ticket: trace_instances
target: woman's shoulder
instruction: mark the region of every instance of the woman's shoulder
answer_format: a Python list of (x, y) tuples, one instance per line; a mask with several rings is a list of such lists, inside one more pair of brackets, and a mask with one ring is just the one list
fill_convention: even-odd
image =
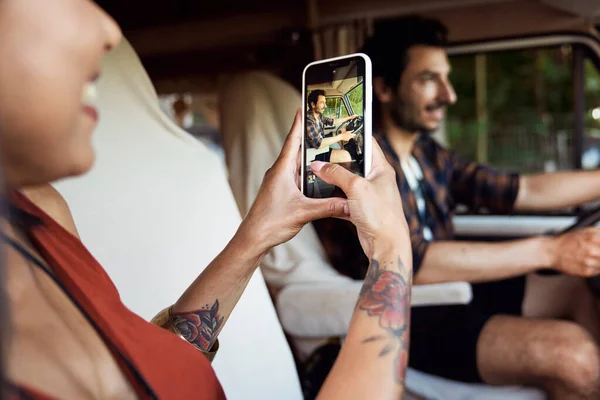
[(20, 191), (28, 199), (73, 235), (79, 237), (77, 229), (69, 207), (63, 196), (50, 184), (46, 184), (38, 186), (25, 188)]

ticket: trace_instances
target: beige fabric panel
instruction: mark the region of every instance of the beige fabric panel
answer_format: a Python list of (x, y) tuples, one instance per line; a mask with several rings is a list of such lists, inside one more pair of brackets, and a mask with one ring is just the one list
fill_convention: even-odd
[[(129, 42), (124, 42), (105, 59), (103, 74), (98, 86), (100, 123), (94, 134), (94, 145), (97, 151), (97, 161), (92, 171), (83, 177), (67, 180), (56, 185), (70, 206), (83, 241), (106, 269), (115, 282), (126, 305), (148, 320), (166, 306), (172, 304), (186, 288), (220, 251), (235, 232), (240, 222), (240, 217), (228, 184), (224, 164), (218, 156), (178, 127), (160, 111), (153, 86)], [(260, 271), (257, 271), (220, 336), (221, 347), (213, 365), (229, 399), (301, 399), (301, 392), (293, 360)]]

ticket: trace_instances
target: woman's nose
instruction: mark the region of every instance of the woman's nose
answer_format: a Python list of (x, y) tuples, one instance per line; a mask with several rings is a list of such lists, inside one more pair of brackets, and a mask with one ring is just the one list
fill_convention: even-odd
[(105, 46), (107, 51), (109, 51), (118, 45), (122, 39), (123, 35), (120, 27), (114, 19), (103, 10), (99, 8), (103, 22), (103, 26), (105, 35)]

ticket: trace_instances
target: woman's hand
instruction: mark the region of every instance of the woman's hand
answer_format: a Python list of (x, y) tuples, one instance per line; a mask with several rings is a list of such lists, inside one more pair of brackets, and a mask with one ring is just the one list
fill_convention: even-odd
[(329, 217), (346, 217), (348, 208), (346, 199), (340, 198), (316, 199), (307, 198), (299, 189), (300, 178), (299, 171), (301, 164), (301, 143), (302, 137), (301, 126), (302, 110), (298, 110), (291, 130), (287, 137), (280, 155), (274, 164), (266, 173), (256, 198), (250, 210), (241, 225), (237, 235), (241, 235), (247, 245), (254, 246), (259, 252), (265, 252), (276, 246), (293, 238), (305, 224), (317, 219)]
[(402, 247), (410, 246), (408, 227), (404, 214), (401, 198), (397, 185), (395, 172), (386, 159), (377, 142), (373, 139), (373, 153), (372, 170), (366, 178), (359, 177), (339, 165), (314, 161), (311, 166), (314, 173), (325, 182), (338, 186), (346, 194), (349, 210), (349, 219), (357, 228), (359, 239), (365, 253), (370, 259), (377, 253), (383, 252)]

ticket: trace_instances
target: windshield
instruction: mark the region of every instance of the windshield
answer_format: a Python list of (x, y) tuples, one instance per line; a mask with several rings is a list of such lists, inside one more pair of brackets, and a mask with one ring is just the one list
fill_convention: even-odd
[(327, 117), (336, 119), (346, 117), (349, 115), (346, 107), (340, 96), (334, 96), (330, 97), (326, 97), (326, 108), (323, 114)]

